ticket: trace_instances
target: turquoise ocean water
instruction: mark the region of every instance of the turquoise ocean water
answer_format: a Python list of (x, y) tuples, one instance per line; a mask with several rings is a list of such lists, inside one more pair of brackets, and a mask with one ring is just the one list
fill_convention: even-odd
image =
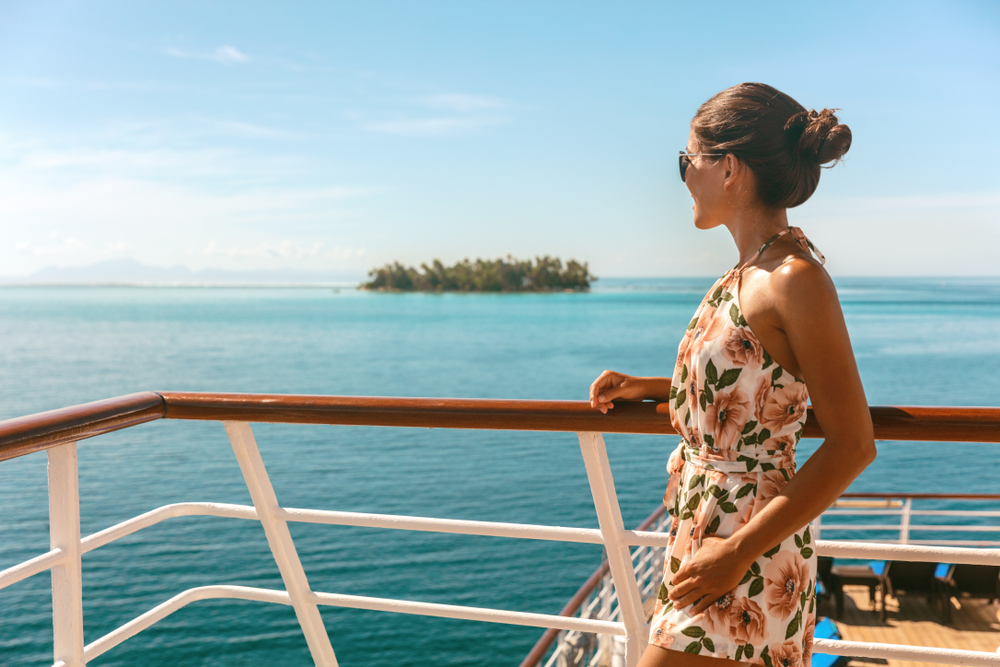
[[(0, 419), (142, 390), (179, 390), (552, 399), (583, 399), (591, 380), (605, 367), (636, 374), (670, 375), (680, 335), (712, 279), (604, 280), (589, 294), (505, 295), (389, 295), (323, 288), (0, 288)], [(254, 428), (280, 502), (286, 506), (592, 527), (597, 521), (575, 435), (561, 434), (263, 425)], [(593, 546), (295, 524), (290, 528), (314, 590), (555, 613), (599, 563), (601, 550)], [(871, 404), (1000, 406), (1000, 280), (843, 279), (837, 282), (865, 386)], [(259, 523), (194, 516), (167, 521), (84, 556), (85, 632), (89, 642), (190, 586), (225, 583), (282, 588)], [(80, 443), (82, 529), (86, 535), (161, 505), (181, 501), (251, 502), (224, 432), (219, 423), (160, 421)], [(236, 600), (195, 603), (94, 661), (92, 665), (310, 665), (304, 640), (291, 608)], [(341, 665), (517, 665), (541, 631), (527, 628), (326, 608), (322, 612)], [(877, 461), (855, 482), (852, 491), (995, 492), (1000, 478), (1000, 448), (982, 444), (883, 443)], [(36, 454), (0, 464), (0, 570), (48, 550), (45, 455)], [(0, 666), (51, 665), (50, 578), (43, 573), (0, 592)], [(655, 507), (667, 482), (664, 464), (677, 438), (610, 435), (607, 441), (625, 523), (636, 525)], [(819, 443), (802, 441), (800, 463)]]

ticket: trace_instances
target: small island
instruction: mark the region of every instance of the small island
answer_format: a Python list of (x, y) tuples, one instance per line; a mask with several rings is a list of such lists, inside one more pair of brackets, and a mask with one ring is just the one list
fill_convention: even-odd
[(383, 291), (464, 292), (524, 292), (587, 291), (597, 278), (589, 272), (588, 264), (570, 260), (564, 265), (560, 259), (547, 256), (528, 260), (518, 260), (508, 255), (505, 259), (487, 260), (478, 259), (473, 262), (467, 259), (447, 268), (437, 259), (431, 265), (421, 264), (420, 270), (404, 266), (397, 262), (372, 270), (368, 274), (371, 280), (360, 285), (361, 289)]

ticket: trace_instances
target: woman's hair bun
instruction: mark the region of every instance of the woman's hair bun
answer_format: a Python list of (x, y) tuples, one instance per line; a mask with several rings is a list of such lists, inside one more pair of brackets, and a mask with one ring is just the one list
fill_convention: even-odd
[(833, 110), (824, 108), (820, 113), (813, 110), (798, 112), (791, 116), (785, 124), (784, 131), (789, 141), (797, 145), (799, 155), (802, 159), (819, 164), (825, 164), (839, 160), (850, 148), (852, 137), (850, 129), (847, 125), (839, 124)]

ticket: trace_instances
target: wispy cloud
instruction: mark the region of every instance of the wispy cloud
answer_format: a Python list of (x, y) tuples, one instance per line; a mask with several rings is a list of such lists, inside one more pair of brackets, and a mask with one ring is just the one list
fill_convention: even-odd
[(15, 250), (38, 258), (52, 258), (85, 255), (97, 255), (106, 257), (119, 256), (130, 253), (134, 250), (132, 245), (123, 241), (118, 241), (104, 244), (103, 247), (96, 248), (73, 236), (68, 236), (57, 230), (53, 230), (48, 233), (42, 241), (23, 240), (14, 244)]
[[(367, 119), (359, 125), (365, 131), (403, 136), (441, 136), (471, 134), (488, 128), (510, 123), (513, 119), (510, 112), (513, 106), (508, 101), (492, 96), (457, 93), (438, 93), (406, 99), (411, 110), (397, 113), (391, 118)], [(428, 110), (439, 113), (428, 114)]]
[(303, 244), (288, 240), (276, 243), (263, 243), (246, 246), (220, 246), (213, 238), (205, 246), (193, 253), (208, 258), (233, 258), (267, 260), (347, 260), (361, 258), (366, 252), (364, 248), (329, 246), (319, 241)]
[(247, 62), (251, 59), (245, 54), (233, 46), (227, 45), (223, 45), (210, 52), (201, 52), (189, 51), (172, 47), (165, 48), (163, 54), (176, 58), (208, 60), (226, 64), (238, 64)]
[(495, 97), (457, 93), (443, 93), (416, 98), (417, 102), (430, 108), (458, 112), (468, 112), (500, 109), (508, 106), (505, 101)]
[(483, 117), (452, 117), (412, 118), (404, 118), (392, 120), (366, 123), (362, 125), (362, 129), (373, 132), (407, 136), (437, 136), (470, 133), (487, 127), (494, 126), (509, 122), (510, 118), (497, 116)]

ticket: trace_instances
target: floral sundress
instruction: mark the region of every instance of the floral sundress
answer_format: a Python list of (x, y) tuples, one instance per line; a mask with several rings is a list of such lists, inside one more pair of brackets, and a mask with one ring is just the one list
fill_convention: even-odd
[(674, 573), (698, 550), (704, 536), (728, 537), (741, 528), (779, 494), (795, 472), (794, 452), (806, 420), (808, 392), (805, 383), (778, 365), (761, 345), (744, 318), (739, 299), (741, 271), (781, 236), (788, 233), (822, 262), (826, 260), (798, 228), (791, 227), (770, 238), (749, 261), (723, 275), (703, 299), (680, 344), (670, 392), (671, 423), (683, 439), (668, 461), (669, 480), (664, 501), (672, 518), (663, 577), (653, 615), (649, 642), (663, 648), (777, 667), (810, 667), (815, 619), (816, 560), (813, 539), (807, 526), (760, 556), (746, 572), (738, 586), (699, 615), (690, 616), (691, 607), (676, 609), (668, 598)]

